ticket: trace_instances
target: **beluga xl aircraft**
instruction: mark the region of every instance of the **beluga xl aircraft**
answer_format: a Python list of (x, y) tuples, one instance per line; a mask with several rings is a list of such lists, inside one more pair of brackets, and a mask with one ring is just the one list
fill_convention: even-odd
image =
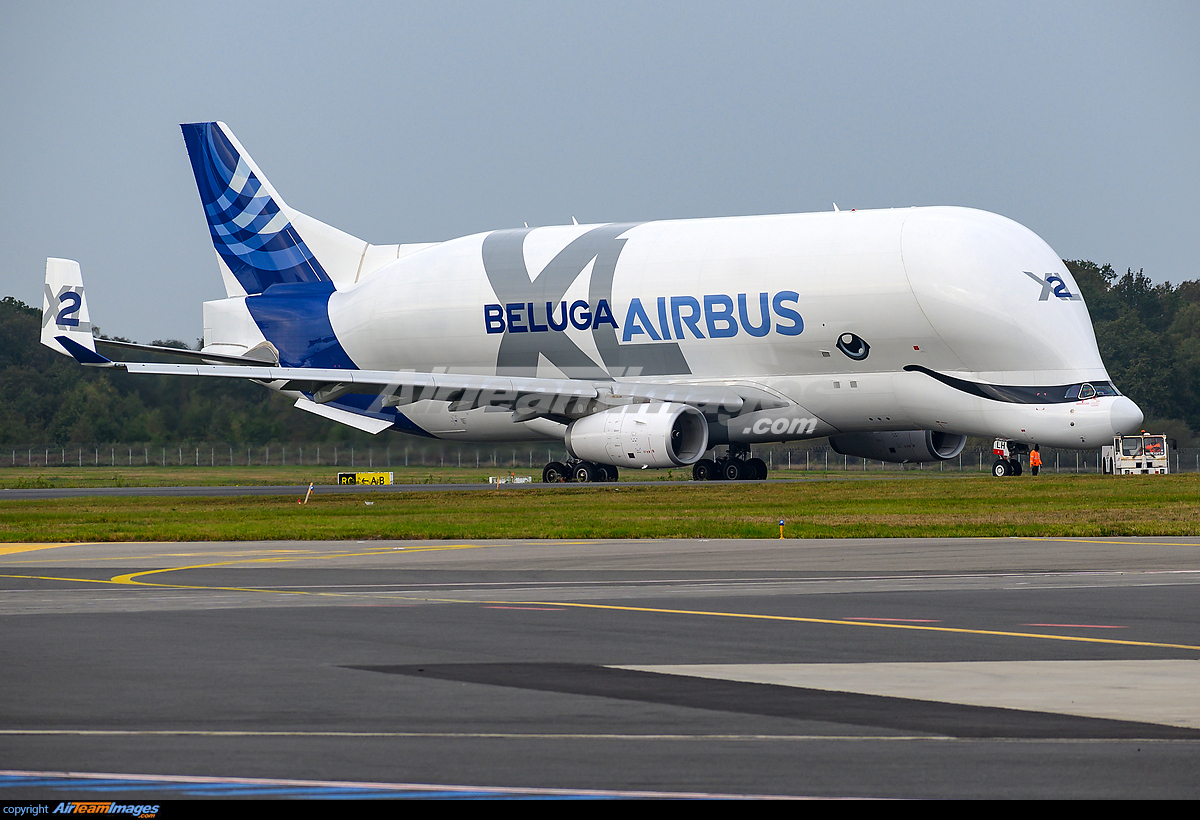
[[(1057, 254), (1034, 233), (1007, 218), (963, 207), (933, 207), (505, 229), (435, 243), (371, 245), (289, 207), (224, 123), (210, 121), (181, 126), (228, 297), (203, 304), (204, 346), (196, 352), (94, 339), (78, 262), (48, 258), (41, 342), (85, 365), (146, 373), (250, 379), (295, 399), (295, 407), (374, 434), (391, 430), (453, 441), (561, 441), (571, 458), (544, 466), (545, 481), (612, 481), (620, 468), (692, 467), (695, 479), (765, 479), (767, 465), (749, 455), (751, 445), (828, 436), (836, 452), (897, 463), (954, 459), (970, 436), (998, 437), (1016, 455), (1035, 445), (1091, 449), (1140, 427), (1143, 413), (1116, 389), (1104, 367), (1080, 290)], [(1020, 470), (1017, 455), (995, 462), (997, 476)]]

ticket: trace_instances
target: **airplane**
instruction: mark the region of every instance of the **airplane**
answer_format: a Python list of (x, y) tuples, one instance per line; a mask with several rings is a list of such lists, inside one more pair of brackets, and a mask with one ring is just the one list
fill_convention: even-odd
[(502, 229), (434, 243), (372, 245), (288, 207), (225, 123), (181, 125), (227, 296), (203, 304), (204, 344), (197, 352), (94, 339), (79, 264), (48, 258), (41, 342), (85, 365), (138, 373), (250, 379), (294, 399), (296, 408), (375, 434), (388, 430), (453, 441), (561, 441), (570, 458), (545, 465), (544, 481), (616, 481), (618, 468), (689, 468), (695, 479), (766, 479), (765, 462), (751, 455), (751, 445), (826, 437), (838, 453), (891, 462), (935, 462), (958, 457), (969, 436), (992, 437), (1005, 446), (994, 475), (1020, 474), (1020, 455), (1034, 445), (1090, 449), (1139, 428), (1144, 415), (1116, 389), (1101, 360), (1089, 314), (1074, 279), (1056, 253), (1031, 230), (993, 213), (961, 207), (925, 207)]

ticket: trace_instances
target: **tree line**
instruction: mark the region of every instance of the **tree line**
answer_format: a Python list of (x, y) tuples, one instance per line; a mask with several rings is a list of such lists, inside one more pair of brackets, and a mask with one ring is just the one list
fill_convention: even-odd
[[(239, 443), (284, 442), (379, 443), (368, 434), (292, 408), (290, 399), (243, 380), (145, 376), (83, 367), (39, 344), (41, 310), (6, 296), (0, 303), (0, 444), (69, 443), (165, 443), (208, 441)], [(1112, 267), (1081, 260), (1065, 261), (1082, 292), (1093, 322), (1100, 352), (1116, 386), (1138, 404), (1146, 414), (1146, 429), (1170, 434), (1183, 446), (1194, 446), (1200, 426), (1200, 281), (1154, 284), (1142, 269), (1118, 276)], [(155, 345), (188, 347), (178, 340), (153, 340)]]
[[(41, 311), (8, 296), (0, 302), (0, 444), (81, 443), (145, 443), (156, 444), (203, 441), (239, 443), (286, 442), (322, 442), (367, 443), (373, 436), (293, 408), (293, 401), (260, 386), (237, 379), (135, 376), (122, 371), (86, 368), (40, 344)], [(181, 341), (155, 339), (152, 344), (170, 347), (189, 347)]]
[(1174, 287), (1169, 281), (1156, 285), (1141, 269), (1118, 276), (1110, 265), (1099, 266), (1089, 261), (1064, 261), (1081, 289), (1093, 323), (1101, 356), (1116, 386), (1140, 406), (1147, 417), (1143, 425), (1147, 431), (1166, 432), (1182, 446), (1196, 446), (1196, 432), (1200, 430), (1200, 281), (1188, 280)]

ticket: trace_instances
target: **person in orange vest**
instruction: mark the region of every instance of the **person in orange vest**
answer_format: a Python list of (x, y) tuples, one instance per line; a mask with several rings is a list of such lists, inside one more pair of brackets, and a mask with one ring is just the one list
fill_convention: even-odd
[(1038, 446), (1035, 446), (1031, 452), (1030, 451), (1029, 462), (1032, 476), (1037, 476), (1042, 462)]

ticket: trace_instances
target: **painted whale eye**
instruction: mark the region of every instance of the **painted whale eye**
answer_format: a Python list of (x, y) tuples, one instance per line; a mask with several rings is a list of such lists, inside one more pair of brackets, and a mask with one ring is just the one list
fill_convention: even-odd
[(870, 347), (862, 338), (852, 333), (844, 333), (839, 337), (836, 347), (852, 360), (859, 361), (866, 359), (869, 353)]

